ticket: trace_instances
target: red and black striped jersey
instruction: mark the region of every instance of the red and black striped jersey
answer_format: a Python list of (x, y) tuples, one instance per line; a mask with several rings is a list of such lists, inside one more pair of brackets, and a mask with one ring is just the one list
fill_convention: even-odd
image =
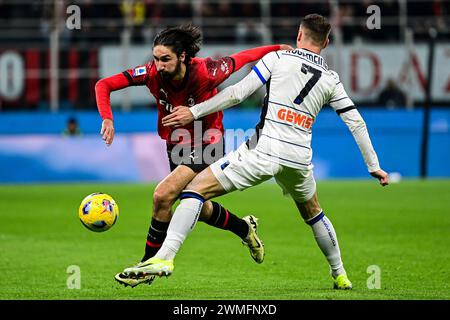
[[(217, 93), (217, 87), (224, 81), (234, 72), (235, 66), (233, 58), (229, 57), (223, 57), (216, 60), (209, 58), (193, 58), (187, 67), (185, 76), (182, 80), (176, 81), (166, 81), (159, 74), (153, 61), (151, 61), (145, 65), (136, 67), (125, 71), (123, 73), (129, 81), (129, 85), (136, 86), (147, 86), (150, 91), (155, 98), (157, 103), (158, 115), (158, 132), (162, 139), (166, 140), (169, 144), (188, 143), (192, 143), (188, 138), (194, 138), (194, 123), (191, 123), (182, 128), (174, 129), (170, 127), (164, 127), (161, 123), (161, 119), (172, 112), (173, 108), (180, 105), (191, 106), (209, 99)], [(224, 128), (222, 123), (223, 113), (220, 111), (206, 116), (201, 119), (202, 124), (201, 131), (203, 144), (215, 143), (224, 134)], [(200, 132), (197, 128), (196, 135)]]

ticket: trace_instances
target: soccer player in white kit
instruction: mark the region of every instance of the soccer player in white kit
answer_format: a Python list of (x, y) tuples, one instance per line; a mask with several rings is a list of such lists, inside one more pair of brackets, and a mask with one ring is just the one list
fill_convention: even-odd
[(388, 175), (380, 168), (377, 156), (372, 146), (364, 121), (346, 92), (336, 72), (330, 70), (319, 52), (329, 44), (328, 38), (331, 28), (326, 18), (316, 14), (305, 16), (301, 24), (297, 38), (297, 50), (272, 52), (263, 57), (253, 68), (251, 73), (238, 83), (225, 89), (213, 98), (190, 108), (181, 106), (163, 120), (163, 124), (178, 127), (216, 111), (225, 109), (242, 101), (263, 85), (268, 86), (260, 121), (257, 126), (255, 135), (236, 150), (230, 153), (204, 170), (190, 182), (180, 196), (181, 201), (174, 214), (162, 247), (154, 257), (134, 267), (126, 269), (124, 272), (139, 276), (148, 274), (169, 275), (173, 272), (173, 259), (190, 231), (194, 228), (204, 201), (237, 190), (242, 190), (256, 185), (273, 177), (283, 190), (293, 198), (305, 222), (310, 225), (317, 243), (329, 263), (335, 289), (351, 289), (352, 285), (344, 268), (336, 234), (331, 221), (327, 218), (319, 205), (313, 173), (311, 141), (313, 124), (322, 107), (329, 104), (347, 125), (352, 133), (359, 147), (370, 174), (379, 180), (383, 186), (388, 184)]

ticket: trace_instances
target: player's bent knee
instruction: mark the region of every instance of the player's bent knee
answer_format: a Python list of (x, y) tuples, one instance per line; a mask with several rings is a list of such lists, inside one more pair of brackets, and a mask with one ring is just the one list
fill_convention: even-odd
[(186, 186), (185, 190), (190, 190), (195, 192), (201, 195), (206, 200), (225, 194), (226, 192), (222, 186), (215, 177), (210, 168), (207, 168), (198, 175)]
[(176, 190), (172, 188), (157, 187), (154, 192), (153, 195), (153, 202), (155, 207), (168, 206), (172, 206), (172, 205), (176, 200), (180, 192), (180, 190)]
[(190, 190), (202, 195), (204, 197), (205, 195), (208, 191), (208, 186), (209, 176), (207, 173), (207, 169), (198, 174), (192, 181), (188, 183), (188, 184), (185, 188), (185, 190)]

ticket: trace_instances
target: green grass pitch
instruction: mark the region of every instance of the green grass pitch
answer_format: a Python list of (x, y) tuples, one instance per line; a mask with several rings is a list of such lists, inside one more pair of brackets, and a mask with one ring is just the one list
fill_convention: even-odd
[[(219, 198), (219, 202), (241, 217), (251, 212), (260, 218), (259, 234), (265, 243), (266, 257), (262, 265), (254, 263), (247, 250), (236, 236), (229, 232), (213, 228), (200, 222), (185, 242), (175, 261), (175, 270), (170, 278), (159, 278), (150, 286), (144, 285), (133, 288), (124, 288), (114, 281), (113, 275), (142, 257), (152, 206), (151, 202), (154, 185), (136, 184), (110, 184), (4, 185), (0, 187), (0, 299), (180, 299), (184, 300), (209, 299), (221, 300), (253, 299), (450, 299), (449, 271), (450, 261), (450, 180), (406, 181), (383, 188), (374, 181), (322, 181), (318, 183), (319, 200), (325, 212), (332, 221), (337, 232), (344, 263), (354, 286), (353, 291), (333, 291), (326, 261), (315, 242), (310, 229), (301, 219), (290, 199), (282, 196), (280, 190), (275, 184), (267, 183), (243, 192), (238, 192)], [(98, 191), (111, 194), (119, 204), (120, 216), (116, 225), (106, 233), (94, 233), (84, 228), (79, 221), (77, 211), (80, 202), (86, 195)], [(69, 289), (67, 268), (73, 265), (80, 267), (80, 289)], [(367, 282), (372, 275), (369, 266), (379, 266), (381, 289), (368, 289)]]

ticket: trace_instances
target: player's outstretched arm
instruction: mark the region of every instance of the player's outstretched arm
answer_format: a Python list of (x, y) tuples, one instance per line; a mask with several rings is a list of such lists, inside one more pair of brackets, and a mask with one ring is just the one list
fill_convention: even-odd
[(292, 46), (285, 44), (279, 45), (273, 45), (257, 47), (245, 50), (231, 55), (231, 58), (233, 58), (235, 64), (234, 68), (234, 72), (238, 71), (241, 68), (248, 63), (256, 61), (260, 59), (269, 53), (273, 51), (284, 50), (293, 50)]
[(382, 186), (388, 185), (388, 174), (380, 168), (377, 155), (372, 145), (367, 129), (365, 122), (359, 112), (354, 108), (353, 108), (339, 114), (341, 118), (350, 130), (360, 150), (366, 164), (368, 168), (369, 173), (375, 178), (377, 178)]
[(122, 89), (130, 85), (128, 80), (123, 73), (121, 73), (105, 78), (101, 79), (96, 83), (95, 88), (95, 93), (96, 97), (97, 107), (102, 119), (113, 119), (113, 117), (110, 102), (110, 93), (113, 91)]
[(226, 88), (210, 99), (199, 104), (195, 105), (190, 108), (185, 106), (177, 106), (170, 115), (167, 116), (162, 119), (162, 124), (165, 126), (170, 126), (177, 128), (185, 125), (195, 120), (215, 112), (228, 108), (237, 104), (244, 100), (263, 85), (259, 78), (253, 70), (252, 72), (239, 82)]
[(101, 79), (96, 83), (95, 88), (97, 107), (101, 117), (103, 120), (101, 129), (100, 133), (103, 139), (108, 146), (112, 144), (114, 137), (113, 115), (110, 103), (110, 92), (121, 89), (129, 86), (129, 81), (124, 74), (120, 73), (113, 76)]

